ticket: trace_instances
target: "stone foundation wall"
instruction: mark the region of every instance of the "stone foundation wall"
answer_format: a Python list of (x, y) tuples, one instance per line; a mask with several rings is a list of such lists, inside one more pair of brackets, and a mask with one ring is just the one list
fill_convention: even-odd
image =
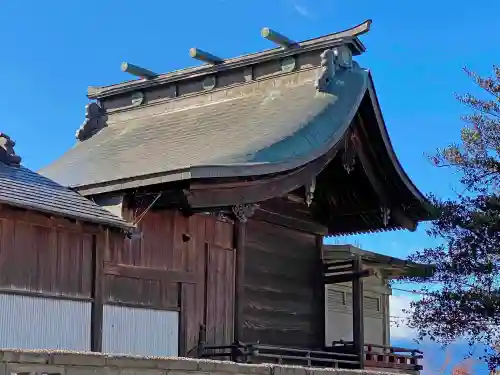
[(34, 351), (0, 350), (0, 375), (329, 375), (333, 373), (337, 375), (387, 375), (396, 373), (367, 370), (321, 369), (294, 366), (243, 364), (237, 364), (232, 362), (178, 358), (146, 357), (121, 356), (91, 353), (80, 353), (60, 351)]

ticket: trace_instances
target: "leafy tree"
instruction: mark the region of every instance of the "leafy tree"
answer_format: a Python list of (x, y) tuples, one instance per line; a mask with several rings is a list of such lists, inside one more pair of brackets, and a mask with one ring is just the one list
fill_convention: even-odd
[[(479, 357), (486, 360), (491, 368), (500, 366), (500, 354), (498, 348), (500, 337), (500, 143), (500, 67), (494, 66), (492, 75), (485, 78), (465, 68), (465, 72), (479, 88), (477, 96), (472, 94), (457, 95), (457, 99), (469, 109), (470, 114), (462, 117), (464, 125), (461, 131), (461, 141), (439, 150), (430, 159), (436, 167), (452, 168), (460, 172), (462, 191), (453, 199), (442, 200), (434, 196), (429, 197), (436, 208), (436, 219), (427, 233), (442, 240), (443, 245), (416, 252), (411, 257), (412, 261), (435, 265), (435, 272), (429, 281), (412, 277), (411, 281), (423, 283), (424, 295), (420, 301), (413, 303), (409, 312), (409, 325), (419, 331), (419, 339), (427, 338), (445, 344), (465, 338), (471, 346), (482, 344), (488, 348)], [(431, 288), (437, 284), (440, 288)]]

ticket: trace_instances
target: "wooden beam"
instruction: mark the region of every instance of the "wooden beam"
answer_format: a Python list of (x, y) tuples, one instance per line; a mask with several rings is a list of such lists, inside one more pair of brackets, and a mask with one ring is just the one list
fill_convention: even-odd
[(150, 79), (155, 77), (159, 75), (158, 74), (147, 69), (125, 62), (124, 61), (121, 65), (121, 69), (122, 71), (141, 78)]
[(189, 51), (189, 55), (193, 58), (206, 63), (214, 65), (217, 64), (221, 63), (224, 61), (223, 59), (204, 51), (196, 48), (191, 48)]
[(188, 350), (186, 343), (187, 341), (187, 323), (189, 313), (186, 305), (187, 301), (186, 284), (178, 283), (178, 306), (180, 307), (179, 320), (179, 327), (178, 348), (179, 356), (183, 357), (187, 357), (189, 348)]
[[(92, 281), (92, 288), (91, 295), (92, 299), (91, 316), (91, 351), (98, 352), (102, 352), (102, 338), (103, 316), (103, 277), (104, 249), (98, 246), (98, 240), (96, 235), (92, 235)], [(109, 229), (105, 231), (105, 247), (109, 246)]]
[(352, 266), (352, 262), (351, 261), (351, 265), (337, 268), (332, 267), (332, 265), (330, 265), (324, 269), (324, 272), (328, 274), (336, 274), (348, 272), (353, 272), (354, 270)]
[[(202, 320), (203, 330), (205, 330), (208, 323), (208, 294), (209, 286), (208, 288), (209, 272), (210, 247), (209, 242), (205, 242), (204, 251), (204, 280), (203, 284), (204, 286), (204, 291), (203, 298), (204, 296), (203, 313), (203, 318)], [(206, 330), (205, 333), (206, 335)]]
[[(358, 131), (355, 131), (352, 140), (357, 155), (369, 181), (376, 194), (377, 194), (382, 204), (391, 210), (391, 216), (396, 224), (411, 231), (416, 231), (417, 224), (404, 213), (402, 209), (395, 207), (385, 190), (382, 183), (375, 173), (375, 168), (365, 150), (364, 142), (360, 139), (360, 135)], [(361, 128), (363, 128), (363, 121), (360, 115), (358, 113), (357, 118), (358, 122)]]
[(166, 283), (189, 283), (191, 284), (196, 283), (196, 276), (192, 273), (176, 271), (145, 267), (118, 264), (114, 264), (106, 262), (104, 265), (104, 274), (118, 276), (148, 280), (157, 280)]
[(353, 281), (357, 279), (360, 279), (374, 275), (374, 269), (366, 269), (360, 271), (354, 270), (356, 271), (336, 275), (332, 275), (324, 276), (323, 280), (325, 284), (332, 284), (346, 282)]
[(325, 271), (330, 267), (336, 267), (350, 265), (352, 268), (352, 264), (353, 264), (352, 260), (334, 260), (326, 259), (328, 260), (324, 260), (323, 268)]
[(272, 212), (262, 208), (258, 208), (254, 214), (253, 219), (266, 222), (284, 227), (289, 228), (308, 233), (323, 235), (328, 235), (328, 229), (321, 225), (314, 222), (293, 218), (288, 216), (277, 213)]
[(246, 300), (244, 296), (245, 258), (246, 236), (246, 223), (238, 221), (236, 221), (233, 228), (234, 240), (233, 238), (236, 255), (236, 261), (234, 285), (234, 325), (233, 330), (235, 342), (242, 339), (242, 333), (244, 322), (243, 312)]
[(190, 207), (194, 208), (231, 206), (241, 204), (260, 202), (277, 197), (281, 197), (294, 190), (306, 184), (318, 175), (336, 155), (341, 146), (342, 142), (338, 142), (338, 144), (324, 155), (305, 165), (285, 173), (280, 174), (272, 177), (263, 177), (254, 181), (242, 181), (227, 183), (216, 184), (210, 183), (194, 183), (190, 185), (189, 189), (185, 191), (186, 199)]
[(395, 219), (393, 220), (402, 226), (402, 227), (407, 229), (408, 230), (414, 232), (417, 228), (417, 223), (411, 219), (407, 216), (405, 214), (402, 210), (396, 208), (392, 208), (391, 211), (391, 216)]
[[(364, 306), (363, 285), (363, 281), (362, 277), (355, 277), (352, 282), (352, 295), (353, 327), (353, 337), (355, 354), (359, 355), (360, 365), (359, 369), (364, 369)], [(362, 256), (357, 255), (353, 262), (356, 272), (361, 273), (363, 272)]]
[(261, 29), (261, 36), (266, 39), (285, 48), (289, 48), (293, 47), (297, 45), (297, 42), (292, 40), (285, 36), (267, 27), (265, 27)]
[[(318, 305), (317, 308), (317, 331), (318, 343), (317, 347), (320, 348), (324, 347), (326, 344), (325, 319), (326, 310), (325, 291), (325, 286), (321, 276), (321, 272), (317, 272), (315, 290), (317, 291), (317, 295), (315, 299)], [(317, 271), (321, 270), (323, 265), (323, 250), (324, 246), (323, 242), (324, 238), (322, 235), (316, 235)]]
[(352, 265), (352, 260), (341, 260), (337, 261), (331, 260), (325, 260), (322, 267), (324, 273), (333, 272), (339, 269), (334, 267), (340, 267), (349, 266), (349, 270), (351, 271), (353, 270)]

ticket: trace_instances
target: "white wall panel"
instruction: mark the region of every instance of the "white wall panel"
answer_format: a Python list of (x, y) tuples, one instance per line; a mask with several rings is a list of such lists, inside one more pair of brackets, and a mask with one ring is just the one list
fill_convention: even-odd
[[(340, 340), (349, 341), (353, 340), (352, 294), (352, 288), (344, 286), (330, 286), (325, 287), (326, 308), (325, 315), (325, 345), (331, 345), (332, 341), (336, 341)], [(386, 329), (384, 323), (384, 310), (381, 302), (382, 294), (366, 291), (364, 298), (364, 313), (365, 343), (384, 345), (384, 330)]]
[(166, 311), (110, 305), (105, 305), (103, 315), (103, 351), (107, 353), (126, 354), (150, 356), (178, 356), (178, 351), (179, 312), (174, 311)]
[(76, 301), (16, 295), (12, 294), (0, 294), (0, 348), (36, 349), (54, 349), (84, 351), (90, 351), (90, 337), (91, 303), (84, 301)]

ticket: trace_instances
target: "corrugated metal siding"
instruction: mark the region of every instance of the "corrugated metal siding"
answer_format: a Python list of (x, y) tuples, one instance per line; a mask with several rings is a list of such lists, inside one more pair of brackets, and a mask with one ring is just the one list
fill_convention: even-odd
[(103, 351), (107, 353), (126, 354), (153, 356), (178, 356), (178, 351), (179, 312), (174, 311), (165, 311), (142, 308), (137, 308), (109, 305), (104, 305), (103, 330)]
[(34, 349), (56, 349), (86, 351), (90, 350), (90, 337), (91, 303), (83, 301), (75, 301), (5, 294), (0, 294), (0, 347), (5, 348)]

